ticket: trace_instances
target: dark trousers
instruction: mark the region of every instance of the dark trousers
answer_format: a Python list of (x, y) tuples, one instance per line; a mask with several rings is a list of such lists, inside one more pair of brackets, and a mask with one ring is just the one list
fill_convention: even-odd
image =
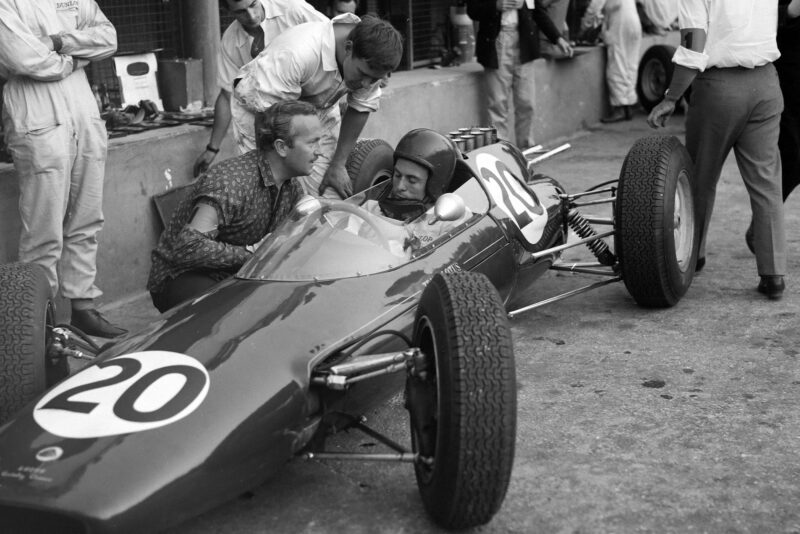
[(755, 249), (758, 274), (763, 275), (782, 275), (786, 273), (786, 244), (781, 177), (781, 162), (778, 150), (779, 127), (783, 101), (776, 71), (772, 63), (752, 69), (740, 68), (710, 68), (697, 76), (692, 85), (691, 104), (686, 119), (686, 146), (695, 164), (694, 182), (697, 221), (702, 227), (699, 257), (705, 257), (706, 237), (713, 208), (716, 188), (724, 162), (733, 148), (739, 170), (749, 195), (753, 216)]
[(167, 281), (160, 292), (155, 292), (151, 291), (151, 298), (155, 307), (162, 313), (184, 302), (200, 295), (221, 281), (232, 275), (228, 272), (222, 271), (189, 271)]
[(800, 181), (800, 64), (790, 63), (780, 60), (775, 65), (777, 70), (784, 99), (784, 110), (781, 116), (780, 126), (779, 147), (782, 165), (783, 200), (785, 200)]

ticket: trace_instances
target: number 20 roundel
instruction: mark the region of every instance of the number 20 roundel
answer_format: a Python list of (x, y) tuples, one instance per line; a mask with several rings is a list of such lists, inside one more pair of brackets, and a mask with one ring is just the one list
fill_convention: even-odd
[(143, 431), (163, 426), (179, 420), (192, 413), (204, 400), (209, 388), (209, 377), (207, 371), (196, 359), (183, 354), (165, 351), (144, 351), (108, 359), (90, 367), (56, 385), (37, 403), (33, 414), (36, 421), (43, 429), (57, 436), (77, 439), (102, 437)]

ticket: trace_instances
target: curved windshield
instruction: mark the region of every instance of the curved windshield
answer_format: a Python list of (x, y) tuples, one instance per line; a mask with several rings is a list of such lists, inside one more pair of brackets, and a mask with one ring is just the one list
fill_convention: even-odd
[[(428, 245), (432, 243), (421, 243), (415, 228), (434, 228), (425, 220), (426, 214), (408, 224), (381, 216), (375, 188), (383, 188), (386, 184), (379, 184), (373, 188), (343, 201), (305, 197), (281, 225), (267, 237), (236, 275), (240, 278), (262, 280), (282, 280), (286, 281), (325, 280), (362, 276), (393, 269), (410, 261), (422, 245)], [(467, 217), (449, 223), (448, 231), (434, 238), (435, 243), (455, 234), (454, 229), (460, 226), (473, 215), (471, 211)], [(423, 246), (426, 251), (435, 247)], [(487, 209), (489, 203), (483, 195)]]

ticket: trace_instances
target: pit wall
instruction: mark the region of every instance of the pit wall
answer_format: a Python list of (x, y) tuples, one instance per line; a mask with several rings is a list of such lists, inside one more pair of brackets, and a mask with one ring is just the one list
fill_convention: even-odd
[[(144, 290), (150, 263), (150, 252), (160, 235), (161, 227), (151, 197), (168, 189), (191, 181), (194, 160), (208, 141), (211, 128), (191, 125), (182, 125), (109, 140), (104, 197), (105, 226), (100, 235), (97, 284), (105, 292), (100, 303), (141, 295)], [(463, 66), (394, 73), (381, 102), (381, 109), (369, 119), (362, 136), (380, 138), (394, 145), (403, 134), (414, 128), (427, 127), (443, 132), (467, 126), (489, 124), (485, 110), (481, 67), (475, 62)], [(585, 48), (572, 60), (535, 60), (536, 103), (535, 132), (537, 142), (544, 144), (573, 134), (597, 122), (606, 110), (607, 95), (604, 80), (605, 52), (602, 47)], [(0, 164), (0, 263), (16, 260), (20, 225), (17, 206), (19, 188), (12, 165)], [(216, 162), (236, 154), (229, 134)]]

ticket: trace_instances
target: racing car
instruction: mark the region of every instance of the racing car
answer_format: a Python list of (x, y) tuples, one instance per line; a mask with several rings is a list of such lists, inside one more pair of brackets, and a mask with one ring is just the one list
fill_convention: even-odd
[[(360, 140), (347, 165), (358, 193), (346, 201), (319, 200), (301, 205), (258, 249), (236, 275), (161, 316), (144, 329), (102, 346), (76, 329), (57, 323), (46, 279), (37, 265), (15, 263), (0, 269), (0, 532), (111, 532), (156, 531), (178, 523), (257, 487), (294, 457), (341, 460), (406, 462), (413, 468), (424, 508), (435, 523), (450, 530), (487, 524), (501, 507), (511, 475), (516, 433), (516, 379), (510, 320), (533, 308), (621, 280), (635, 301), (646, 308), (676, 305), (692, 283), (697, 253), (698, 234), (690, 185), (691, 160), (676, 137), (654, 136), (638, 140), (626, 156), (619, 177), (577, 194), (568, 194), (556, 179), (535, 173), (534, 164), (513, 143), (494, 141), (461, 153), (446, 189), (433, 208), (439, 220), (465, 220), (434, 241), (399, 253), (390, 246), (374, 215), (361, 207), (392, 173), (391, 147), (381, 140)], [(360, 415), (399, 392), (409, 413), (409, 444), (366, 425)], [(598, 279), (589, 284), (537, 302), (514, 303), (549, 270), (571, 271)], [(375, 453), (331, 451), (326, 438), (344, 428), (361, 430), (386, 447)], [(588, 247), (592, 261), (568, 263), (561, 254), (571, 247)], [(337, 221), (354, 217), (375, 231), (355, 234)], [(89, 360), (79, 371), (68, 374), (75, 359)], [(609, 206), (609, 217), (585, 214)]]

